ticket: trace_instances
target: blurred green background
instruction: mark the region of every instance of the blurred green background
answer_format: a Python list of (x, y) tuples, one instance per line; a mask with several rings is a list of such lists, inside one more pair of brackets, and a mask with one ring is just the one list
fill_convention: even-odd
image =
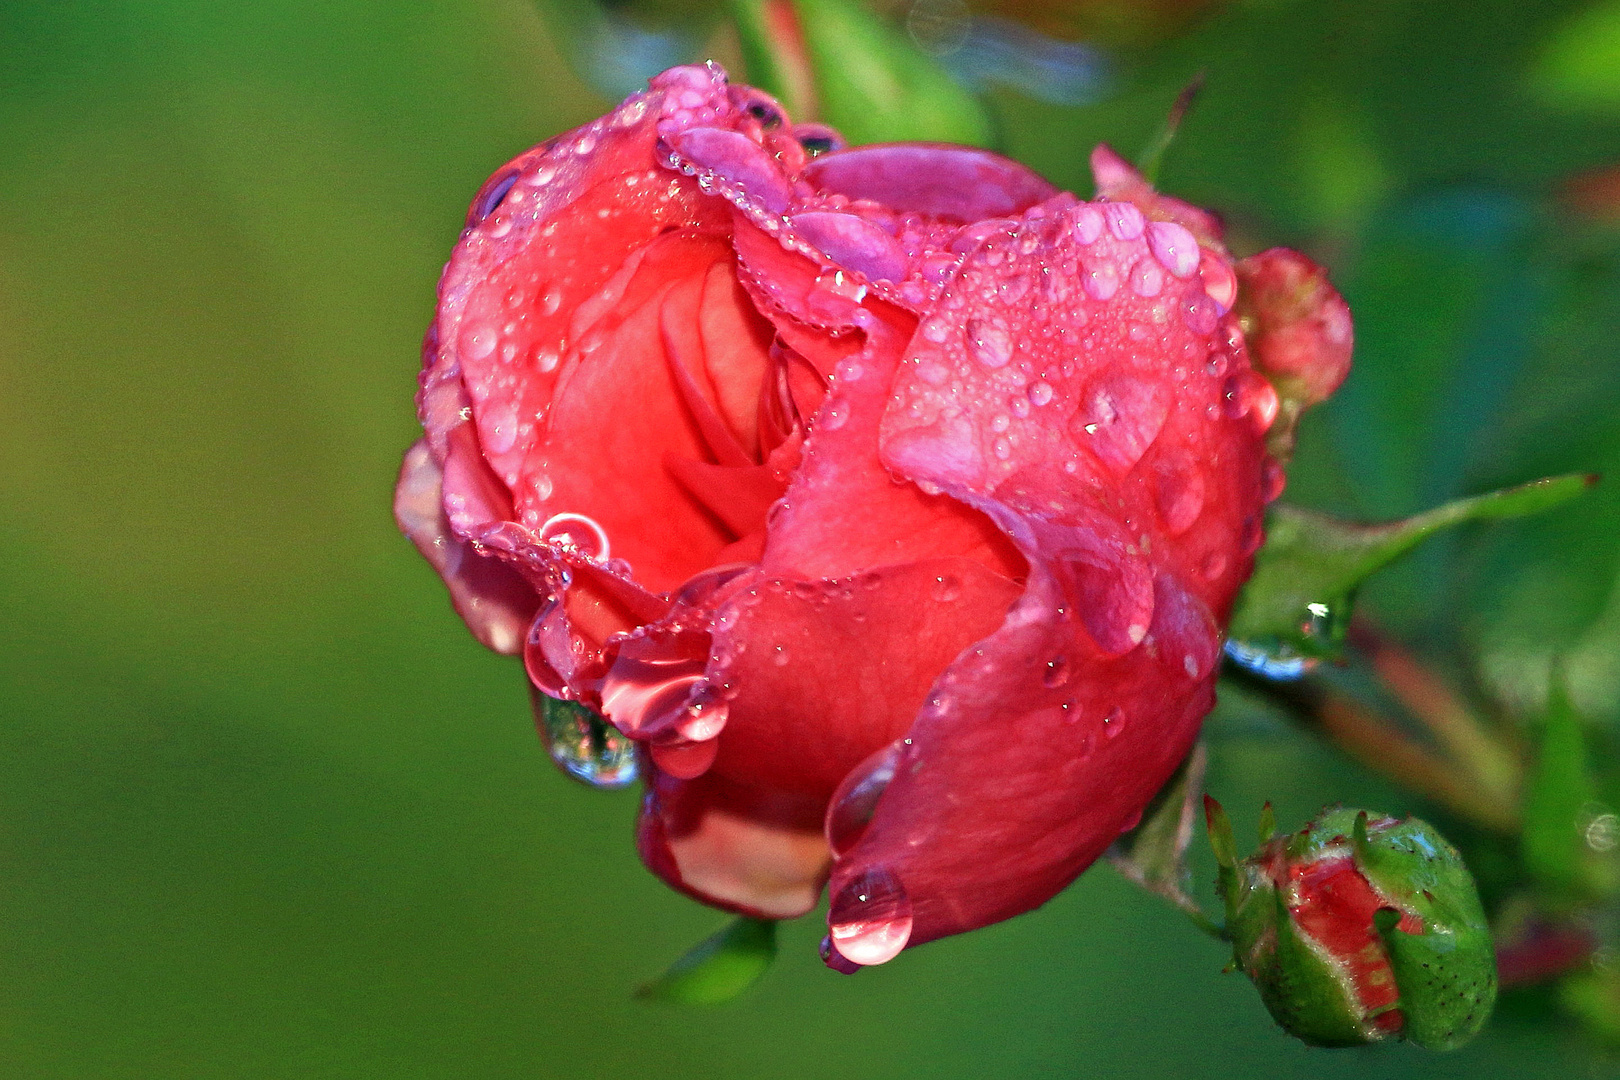
[[(436, 278), (477, 184), (519, 150), (604, 111), (612, 91), (664, 53), (733, 47), (702, 11), (620, 10), (608, 35), (594, 9), (557, 0), (274, 0), (225, 6), (191, 0), (5, 0), (0, 9), (0, 1075), (7, 1078), (700, 1076), (709, 1077), (1599, 1077), (1620, 1067), (1541, 990), (1512, 994), (1480, 1041), (1460, 1052), (1308, 1050), (1278, 1032), (1218, 946), (1102, 868), (1040, 911), (844, 979), (817, 961), (818, 919), (785, 927), (778, 966), (742, 1001), (707, 1011), (636, 1003), (631, 989), (724, 920), (656, 884), (629, 843), (636, 796), (585, 791), (555, 772), (533, 733), (519, 667), (477, 647), (388, 513), (397, 460), (417, 432), (411, 393)], [(1358, 317), (1357, 369), (1340, 400), (1307, 425), (1289, 498), (1373, 516), (1407, 513), (1452, 495), (1568, 470), (1620, 472), (1620, 195), (1569, 176), (1620, 162), (1620, 2), (1256, 0), (1197, 6), (1120, 2), (1076, 31), (1094, 37), (1080, 88), (1049, 92), (1005, 64), (980, 83), (1002, 148), (1083, 193), (1085, 154), (1101, 138), (1132, 155), (1149, 141), (1179, 89), (1200, 70), (1209, 82), (1160, 176), (1165, 189), (1227, 212), (1240, 249), (1290, 242), (1331, 264)], [(1606, 783), (1620, 699), (1620, 503), (1612, 481), (1567, 509), (1441, 542), (1373, 589), (1372, 609), (1500, 716), (1534, 716), (1555, 658), (1565, 663)], [(1212, 723), (1211, 787), (1246, 824), (1267, 797), (1292, 829), (1329, 797), (1400, 812), (1427, 808), (1271, 715), (1231, 697)]]

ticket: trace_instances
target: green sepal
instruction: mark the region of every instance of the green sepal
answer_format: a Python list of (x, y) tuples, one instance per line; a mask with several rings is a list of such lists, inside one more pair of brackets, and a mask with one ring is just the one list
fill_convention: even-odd
[(1136, 826), (1119, 837), (1107, 852), (1108, 860), (1123, 876), (1144, 888), (1177, 901), (1184, 897), (1188, 874), (1185, 855), (1193, 830), (1195, 793), (1202, 787), (1206, 753), (1200, 744), (1187, 757), (1150, 803)]
[(1269, 800), (1263, 804), (1260, 814), (1257, 831), (1259, 842), (1263, 845), (1270, 841), (1276, 835), (1276, 820), (1274, 808)]
[(740, 916), (727, 926), (692, 948), (661, 975), (640, 987), (636, 996), (644, 999), (692, 1005), (712, 1005), (730, 1001), (744, 991), (769, 969), (777, 953), (776, 921)]
[(1594, 476), (1572, 473), (1455, 501), (1401, 521), (1369, 525), (1340, 520), (1328, 515), (1283, 504), (1275, 505), (1268, 515), (1266, 542), (1257, 554), (1254, 573), (1240, 595), (1230, 625), (1229, 652), (1266, 658), (1272, 665), (1302, 664), (1339, 656), (1355, 592), (1368, 577), (1439, 531), (1465, 522), (1518, 517), (1538, 513), (1576, 497), (1597, 480)]

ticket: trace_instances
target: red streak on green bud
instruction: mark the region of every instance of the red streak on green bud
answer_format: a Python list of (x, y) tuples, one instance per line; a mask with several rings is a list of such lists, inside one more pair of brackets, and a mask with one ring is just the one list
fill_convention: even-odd
[[(1270, 868), (1274, 884), (1285, 898), (1297, 929), (1341, 966), (1363, 1015), (1384, 1034), (1395, 1035), (1404, 1027), (1404, 1015), (1394, 1007), (1400, 996), (1387, 952), (1373, 920), (1378, 910), (1395, 906), (1379, 894), (1357, 867), (1349, 852), (1291, 866), (1281, 859), (1274, 860)], [(1407, 933), (1422, 933), (1422, 919), (1403, 911), (1398, 927)]]

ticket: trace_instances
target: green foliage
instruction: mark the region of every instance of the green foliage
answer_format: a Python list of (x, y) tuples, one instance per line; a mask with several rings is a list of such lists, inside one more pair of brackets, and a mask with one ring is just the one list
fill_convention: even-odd
[(1293, 657), (1312, 659), (1337, 655), (1348, 621), (1354, 592), (1371, 576), (1438, 531), (1467, 522), (1526, 516), (1554, 507), (1582, 493), (1594, 479), (1586, 476), (1563, 476), (1534, 481), (1518, 487), (1458, 500), (1402, 521), (1364, 526), (1284, 504), (1274, 507), (1268, 517), (1267, 541), (1256, 557), (1255, 571), (1242, 593), (1230, 623), (1231, 638), (1241, 646), (1283, 660)]
[(649, 1000), (689, 1005), (716, 1005), (732, 1000), (744, 991), (769, 969), (777, 954), (776, 921), (740, 917), (691, 949), (659, 977), (643, 985), (636, 995)]

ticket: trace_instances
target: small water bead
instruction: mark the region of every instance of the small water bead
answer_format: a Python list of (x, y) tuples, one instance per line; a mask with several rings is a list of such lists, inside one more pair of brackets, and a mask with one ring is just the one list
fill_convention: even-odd
[(546, 520), (537, 531), (538, 539), (542, 542), (578, 553), (585, 558), (604, 563), (610, 558), (610, 545), (606, 532), (595, 520), (585, 515), (565, 512), (554, 515)]
[(1102, 730), (1105, 738), (1110, 740), (1116, 738), (1124, 731), (1125, 725), (1124, 713), (1114, 710), (1104, 716)]
[(1042, 380), (1032, 384), (1028, 391), (1028, 396), (1031, 403), (1036, 407), (1044, 406), (1050, 402), (1054, 395), (1054, 390), (1050, 384)]
[(956, 576), (947, 574), (935, 577), (932, 591), (934, 600), (943, 603), (948, 603), (956, 600), (960, 597), (962, 588), (961, 580)]
[(1130, 281), (1133, 293), (1146, 298), (1156, 296), (1163, 290), (1165, 278), (1163, 269), (1155, 260), (1144, 258), (1136, 263), (1131, 272)]
[(775, 666), (784, 667), (790, 662), (791, 658), (790, 653), (784, 645), (778, 644), (772, 648), (772, 660)]
[(967, 331), (970, 352), (977, 361), (986, 368), (995, 369), (1005, 366), (1012, 357), (1012, 340), (1006, 328), (986, 320), (975, 319), (968, 322)]
[(615, 729), (593, 711), (575, 702), (561, 700), (534, 692), (534, 708), (536, 722), (550, 757), (564, 773), (574, 779), (599, 789), (615, 789), (625, 787), (636, 780), (638, 772), (634, 742)]
[(997, 434), (1005, 432), (1011, 427), (1011, 418), (1005, 414), (998, 413), (991, 419), (990, 428), (992, 432)]
[(1140, 208), (1130, 202), (1111, 202), (1104, 204), (1103, 209), (1110, 230), (1117, 239), (1124, 241), (1134, 240), (1143, 235), (1145, 220)]
[(885, 963), (904, 949), (913, 927), (912, 907), (903, 887), (895, 876), (882, 868), (872, 868), (856, 876), (842, 886), (831, 900), (828, 917), (830, 942), (844, 958), (863, 967)]
[(1209, 581), (1213, 581), (1219, 578), (1224, 574), (1228, 564), (1226, 556), (1219, 552), (1211, 552), (1200, 563), (1199, 570), (1202, 576)]
[(1031, 404), (1027, 395), (1021, 394), (1015, 396), (1009, 400), (1008, 406), (1013, 415), (1020, 419), (1028, 417), (1031, 411)]
[(825, 431), (835, 431), (843, 427), (847, 421), (849, 413), (848, 403), (844, 401), (833, 401), (821, 413), (817, 419), (819, 426)]
[(1082, 283), (1085, 290), (1094, 300), (1107, 301), (1118, 292), (1121, 282), (1118, 268), (1110, 261), (1096, 261), (1089, 264), (1083, 276)]
[(1061, 654), (1045, 662), (1042, 674), (1042, 684), (1050, 689), (1056, 689), (1067, 684), (1071, 676), (1071, 668), (1067, 657)]
[(1072, 231), (1075, 239), (1083, 246), (1089, 246), (1100, 237), (1104, 226), (1102, 211), (1095, 205), (1088, 204), (1078, 207), (1074, 212), (1072, 222)]
[(992, 448), (994, 456), (999, 460), (1008, 460), (1012, 455), (1012, 446), (1010, 441), (1004, 436), (999, 436), (993, 441)]
[(1286, 474), (1283, 466), (1267, 455), (1262, 466), (1262, 493), (1264, 500), (1268, 503), (1273, 501), (1281, 495), (1286, 485)]
[(1200, 291), (1183, 302), (1182, 311), (1183, 319), (1190, 330), (1196, 334), (1203, 336), (1211, 334), (1218, 323), (1219, 315), (1214, 301)]

